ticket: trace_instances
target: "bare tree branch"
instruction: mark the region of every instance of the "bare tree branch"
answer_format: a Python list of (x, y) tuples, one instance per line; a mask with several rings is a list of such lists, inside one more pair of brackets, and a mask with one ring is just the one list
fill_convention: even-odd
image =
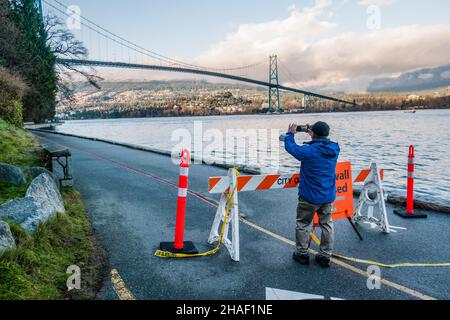
[[(58, 57), (63, 57), (69, 59), (83, 59), (87, 57), (88, 51), (81, 41), (77, 40), (73, 33), (68, 30), (63, 22), (57, 16), (47, 16), (45, 20), (45, 28), (47, 36), (47, 42), (54, 54)], [(95, 69), (89, 68), (87, 72), (85, 68), (75, 67), (69, 64), (64, 63), (60, 63), (57, 67), (59, 82), (58, 86), (59, 90), (59, 97), (58, 104), (72, 104), (77, 101), (74, 96), (74, 82), (71, 73), (78, 74), (85, 78), (89, 84), (98, 89), (102, 89), (101, 88), (98, 82), (104, 79), (95, 75)]]

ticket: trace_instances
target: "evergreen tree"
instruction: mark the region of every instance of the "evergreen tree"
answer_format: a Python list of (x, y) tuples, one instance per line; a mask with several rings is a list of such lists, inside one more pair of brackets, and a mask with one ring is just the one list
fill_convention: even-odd
[(35, 0), (12, 0), (11, 5), (13, 19), (22, 36), (23, 40), (20, 49), (20, 55), (28, 60), (25, 64), (21, 61), (10, 61), (7, 67), (18, 69), (29, 85), (29, 89), (24, 99), (24, 117), (25, 121), (42, 122), (53, 118), (55, 113), (55, 99), (57, 91), (57, 84), (58, 78), (55, 69), (56, 58), (47, 42), (47, 36), (43, 22), (36, 6)]
[(23, 42), (22, 36), (19, 30), (15, 24), (12, 18), (12, 13), (9, 0), (0, 0), (0, 66), (7, 67), (16, 67), (10, 69), (18, 69), (17, 66), (21, 65), (24, 60), (21, 54), (21, 49), (20, 47)]

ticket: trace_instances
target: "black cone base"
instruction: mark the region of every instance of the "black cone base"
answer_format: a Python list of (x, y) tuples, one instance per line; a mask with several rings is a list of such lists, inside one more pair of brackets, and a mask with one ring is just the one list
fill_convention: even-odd
[(160, 250), (162, 251), (174, 253), (185, 254), (195, 254), (199, 253), (195, 246), (193, 242), (187, 241), (188, 242), (184, 242), (184, 244), (183, 249), (179, 250), (174, 248), (174, 242), (162, 242), (160, 245)]
[(418, 213), (410, 214), (406, 213), (406, 211), (394, 210), (394, 213), (399, 216), (406, 219), (424, 219), (428, 218), (428, 216), (424, 214), (416, 214)]

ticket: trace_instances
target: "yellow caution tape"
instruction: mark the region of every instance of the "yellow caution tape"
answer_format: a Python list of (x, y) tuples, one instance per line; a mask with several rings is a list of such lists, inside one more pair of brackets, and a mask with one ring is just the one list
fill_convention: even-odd
[[(233, 204), (234, 206), (233, 199), (238, 186), (237, 185), (233, 188), (232, 192), (226, 195), (227, 201), (225, 213), (222, 226), (217, 245), (214, 249), (203, 253), (191, 254), (187, 254), (175, 253), (159, 250), (155, 251), (155, 256), (162, 258), (188, 258), (201, 257), (210, 256), (216, 254), (220, 249), (222, 245), (223, 241), (223, 237), (225, 232), (225, 228), (229, 217), (229, 212)], [(239, 171), (235, 168), (237, 176), (240, 175)]]
[[(360, 259), (349, 257), (344, 256), (336, 254), (333, 254), (333, 257), (343, 260), (348, 261), (364, 264), (370, 265), (374, 265), (385, 268), (389, 268), (412, 267), (450, 267), (450, 263), (409, 263), (391, 264), (387, 264), (376, 262), (376, 261)], [(311, 238), (313, 239), (316, 244), (320, 246), (320, 241), (314, 233), (311, 233)]]
[(320, 241), (317, 237), (312, 231), (310, 235), (311, 237), (314, 241), (315, 242), (320, 246)]

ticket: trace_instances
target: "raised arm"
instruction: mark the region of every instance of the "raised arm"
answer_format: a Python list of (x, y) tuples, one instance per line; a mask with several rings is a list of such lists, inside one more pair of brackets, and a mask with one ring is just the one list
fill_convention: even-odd
[(300, 161), (304, 161), (307, 155), (308, 151), (309, 145), (299, 146), (295, 141), (294, 135), (292, 132), (288, 132), (286, 136), (285, 141), (285, 150), (291, 155)]

